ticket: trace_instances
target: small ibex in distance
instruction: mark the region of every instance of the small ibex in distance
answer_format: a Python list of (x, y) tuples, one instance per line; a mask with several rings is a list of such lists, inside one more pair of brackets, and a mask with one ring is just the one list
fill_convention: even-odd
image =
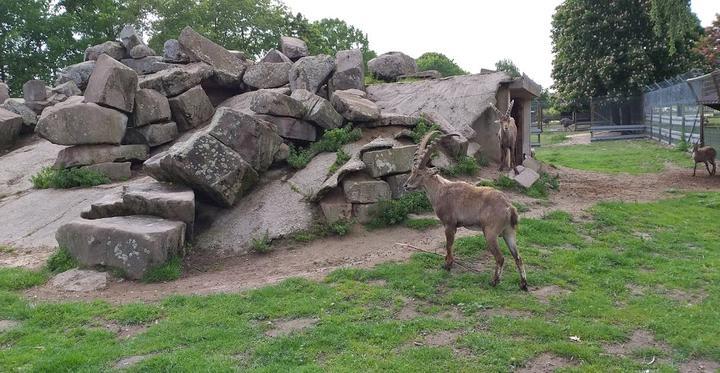
[[(698, 163), (704, 163), (708, 172), (710, 176), (715, 175), (716, 169), (715, 159), (717, 155), (716, 150), (713, 148), (708, 146), (700, 147), (696, 142), (693, 147), (692, 157), (694, 161), (694, 167), (693, 176), (696, 176), (696, 169)], [(712, 164), (712, 171), (711, 171), (708, 164)]]
[(446, 238), (446, 246), (445, 269), (450, 270), (454, 262), (452, 248), (457, 228), (462, 227), (474, 230), (482, 230), (487, 243), (488, 248), (495, 258), (496, 263), (494, 275), (490, 284), (495, 287), (499, 282), (503, 271), (504, 259), (498, 244), (498, 236), (502, 235), (514, 259), (520, 275), (520, 289), (528, 291), (525, 269), (516, 242), (516, 231), (518, 223), (518, 215), (516, 209), (502, 192), (489, 187), (477, 187), (465, 182), (452, 182), (440, 176), (437, 169), (427, 167), (436, 144), (443, 139), (457, 135), (456, 134), (442, 135), (437, 131), (432, 131), (424, 136), (416, 151), (412, 171), (405, 185), (405, 190), (415, 190), (422, 187), (425, 191), (437, 216), (444, 226)]
[(495, 111), (498, 116), (498, 120), (494, 122), (500, 124), (500, 129), (498, 133), (498, 137), (500, 146), (501, 154), (500, 166), (499, 170), (503, 171), (509, 160), (509, 167), (514, 170), (516, 175), (519, 173), (517, 169), (517, 161), (515, 151), (517, 136), (517, 127), (513, 117), (510, 114), (515, 101), (508, 98), (508, 104), (507, 111), (504, 113), (498, 110), (496, 106), (490, 103), (491, 108)]

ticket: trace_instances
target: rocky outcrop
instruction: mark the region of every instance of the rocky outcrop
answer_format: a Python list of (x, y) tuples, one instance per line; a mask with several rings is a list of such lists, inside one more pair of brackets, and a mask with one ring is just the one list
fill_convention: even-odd
[(6, 147), (12, 145), (16, 140), (19, 134), (23, 124), (23, 118), (19, 115), (10, 111), (0, 108), (0, 148)]
[(145, 161), (148, 157), (149, 151), (147, 145), (81, 145), (79, 146), (74, 146), (63, 149), (58, 154), (54, 167), (59, 168), (66, 168), (87, 165), (118, 161), (122, 162), (131, 161)]
[(2, 104), (9, 98), (10, 98), (9, 92), (9, 88), (7, 84), (0, 82), (0, 104)]
[(97, 60), (96, 65), (88, 83), (85, 93), (85, 103), (95, 103), (114, 108), (127, 113), (133, 112), (135, 95), (138, 84), (138, 77), (136, 72), (123, 64), (106, 55), (100, 55)]
[(331, 91), (352, 89), (365, 90), (364, 77), (365, 75), (362, 51), (358, 49), (338, 51), (335, 58), (336, 70), (329, 83), (329, 87)]
[(177, 123), (178, 127), (182, 132), (196, 127), (210, 120), (214, 113), (214, 109), (207, 95), (204, 91), (201, 86), (197, 86), (175, 97), (169, 98), (169, 103), (173, 120)]
[(316, 94), (320, 88), (327, 82), (335, 67), (335, 59), (326, 55), (311, 56), (303, 57), (295, 62), (289, 72), (289, 83), (292, 90), (300, 89), (304, 89)]
[(349, 121), (358, 122), (371, 122), (380, 118), (380, 109), (374, 102), (347, 91), (334, 91), (331, 97), (331, 102), (336, 111)]
[(393, 82), (400, 76), (417, 73), (417, 66), (414, 59), (401, 52), (387, 52), (367, 62), (369, 72), (377, 79)]
[(24, 104), (24, 99), (11, 98), (6, 100), (4, 104), (0, 105), (0, 108), (12, 112), (21, 116), (23, 124), (23, 128), (21, 132), (29, 133), (33, 133), (38, 120), (38, 115), (31, 109)]
[(213, 67), (214, 71), (214, 78), (217, 84), (231, 87), (241, 82), (246, 67), (242, 60), (236, 57), (224, 48), (196, 32), (188, 26), (182, 30), (178, 39), (179, 43), (189, 55), (198, 59)]
[(299, 59), (308, 55), (308, 48), (306, 44), (303, 40), (297, 38), (284, 36), (280, 39), (281, 52), (291, 60), (294, 61), (299, 60)]
[(259, 63), (249, 66), (243, 77), (243, 81), (249, 86), (260, 89), (281, 87), (289, 83), (288, 74), (292, 67), (292, 63), (288, 62), (259, 62)]
[(48, 97), (48, 90), (46, 85), (44, 81), (37, 79), (27, 81), (23, 85), (23, 97), (25, 101), (45, 101)]
[(95, 67), (96, 61), (92, 60), (68, 66), (59, 71), (55, 84), (58, 85), (73, 80), (79, 89), (84, 90)]
[(137, 34), (137, 33), (132, 25), (125, 25), (118, 35), (118, 38), (125, 49), (125, 50), (130, 51), (135, 47), (140, 45), (144, 45), (141, 36)]
[(175, 67), (142, 77), (139, 81), (139, 87), (156, 90), (168, 97), (176, 96), (198, 85), (212, 76), (213, 72), (212, 68), (208, 65), (204, 63), (194, 63)]
[(87, 270), (75, 268), (59, 274), (52, 278), (50, 282), (52, 286), (62, 291), (77, 292), (84, 292), (101, 290), (107, 288), (107, 272), (103, 272), (91, 270)]
[(286, 55), (279, 51), (273, 48), (258, 62), (263, 63), (293, 63)]
[(179, 42), (175, 39), (169, 39), (164, 43), (163, 50), (163, 57), (164, 61), (172, 63), (182, 63), (197, 62), (192, 60), (188, 54), (183, 50)]
[(136, 131), (142, 135), (144, 139), (144, 143), (151, 147), (155, 147), (164, 144), (168, 143), (176, 139), (179, 135), (179, 131), (176, 123), (171, 121), (167, 122), (149, 124), (142, 127), (135, 128)]
[(254, 112), (260, 114), (266, 114), (276, 116), (296, 118), (303, 118), (306, 109), (302, 103), (294, 99), (289, 96), (266, 90), (260, 90), (257, 94), (253, 95), (250, 104), (250, 109)]
[(371, 179), (362, 174), (356, 174), (344, 179), (342, 184), (346, 199), (350, 202), (355, 203), (373, 203), (391, 199), (391, 192), (388, 184), (384, 181)]
[(177, 66), (177, 64), (169, 63), (163, 60), (163, 58), (158, 56), (147, 56), (147, 57), (136, 59), (124, 59), (120, 61), (122, 63), (132, 69), (138, 74), (142, 75), (151, 74)]
[(85, 51), (84, 61), (94, 61), (98, 59), (101, 55), (107, 55), (111, 57), (116, 60), (120, 60), (127, 57), (127, 52), (125, 48), (121, 43), (114, 41), (107, 41), (107, 42), (87, 48)]
[(306, 109), (304, 119), (311, 122), (324, 129), (332, 129), (340, 127), (343, 122), (343, 118), (333, 107), (329, 101), (304, 89), (298, 89), (293, 91), (290, 97), (299, 101), (302, 102)]
[(101, 163), (93, 164), (80, 167), (83, 169), (94, 171), (104, 175), (112, 181), (125, 181), (131, 178), (132, 174), (131, 167), (131, 162), (122, 162), (118, 163), (114, 162), (105, 162)]
[(370, 176), (374, 178), (383, 177), (389, 175), (401, 173), (407, 173), (411, 171), (413, 162), (414, 155), (417, 149), (417, 145), (404, 146), (381, 150), (370, 151), (363, 153), (362, 160), (366, 165), (366, 169)]
[(65, 145), (92, 144), (120, 144), (125, 132), (127, 121), (127, 116), (117, 111), (91, 103), (83, 103), (83, 96), (75, 96), (66, 101), (44, 110), (37, 124), (36, 131), (42, 137), (56, 144)]
[(156, 52), (151, 48), (146, 45), (142, 44), (136, 46), (129, 50), (129, 56), (133, 59), (140, 59), (151, 56), (156, 56)]
[(153, 123), (166, 122), (170, 120), (171, 116), (171, 112), (169, 102), (167, 98), (159, 92), (151, 89), (139, 89), (135, 95), (135, 108), (133, 126), (138, 127)]

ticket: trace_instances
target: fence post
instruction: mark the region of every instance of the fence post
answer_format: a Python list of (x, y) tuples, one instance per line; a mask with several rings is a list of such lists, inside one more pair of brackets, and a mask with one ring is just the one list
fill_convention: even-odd
[(686, 128), (685, 121), (685, 116), (683, 108), (682, 104), (681, 106), (680, 104), (679, 109), (682, 120), (681, 124), (682, 128), (681, 137), (682, 142), (688, 143), (687, 142), (685, 139), (685, 132)]
[(650, 127), (650, 136), (651, 140), (654, 136), (653, 131), (653, 114), (654, 108), (652, 107), (650, 107), (650, 119), (649, 123)]
[(662, 125), (662, 110), (660, 110), (659, 117), (659, 128), (658, 141), (662, 141), (663, 128)]
[(669, 128), (668, 144), (671, 145), (672, 145), (673, 129), (673, 108), (674, 107), (670, 106), (670, 111)]

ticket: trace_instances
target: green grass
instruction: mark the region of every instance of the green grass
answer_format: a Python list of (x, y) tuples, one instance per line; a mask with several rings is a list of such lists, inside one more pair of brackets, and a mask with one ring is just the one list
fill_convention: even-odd
[(419, 218), (415, 219), (407, 219), (404, 223), (406, 227), (413, 229), (422, 231), (439, 226), (441, 224), (439, 220), (434, 218)]
[[(514, 370), (544, 352), (572, 359), (577, 365), (568, 371), (613, 372), (646, 371), (674, 372), (682, 361), (695, 358), (720, 361), (720, 271), (720, 244), (717, 238), (717, 223), (720, 219), (720, 192), (687, 194), (654, 203), (600, 203), (591, 210), (593, 220), (586, 222), (575, 221), (565, 212), (551, 212), (541, 219), (521, 219), (517, 242), (525, 259), (530, 287), (559, 286), (568, 292), (541, 303), (534, 295), (519, 291), (517, 274), (504, 244), (500, 244), (507, 260), (503, 280), (495, 289), (488, 284), (493, 267), (482, 259), (486, 243), (481, 235), (459, 238), (455, 246), (458, 259), (480, 271), (442, 270), (442, 257), (423, 253), (414, 254), (408, 261), (381, 264), (369, 269), (351, 268), (336, 270), (321, 282), (295, 278), (252, 291), (201, 296), (170, 296), (156, 303), (115, 305), (104, 302), (47, 302), (26, 299), (17, 291), (44, 280), (24, 270), (0, 270), (0, 319), (18, 320), (19, 326), (0, 334), (0, 366), (6, 371), (108, 371), (121, 358), (138, 355), (150, 356), (129, 369), (134, 372), (155, 371), (271, 372), (370, 371), (474, 371), (503, 372)], [(667, 353), (645, 347), (621, 357), (604, 353), (603, 345), (625, 342), (635, 330), (648, 330), (673, 349)], [(307, 317), (318, 321), (311, 327), (273, 338), (264, 334), (280, 321)], [(109, 322), (146, 327), (138, 335), (122, 339), (104, 327)], [(459, 337), (446, 346), (433, 346), (423, 342), (427, 335), (455, 331)], [(417, 314), (405, 319), (396, 318), (408, 299), (413, 299)], [(457, 310), (458, 318), (443, 317), (449, 310)], [(25, 278), (11, 286), (6, 286), (9, 278)], [(580, 342), (569, 341), (569, 336), (579, 336)], [(640, 294), (629, 291), (628, 285), (640, 290)], [(652, 366), (646, 364), (654, 356), (658, 358)], [(484, 313), (496, 309), (496, 316)]]
[(299, 148), (292, 146), (290, 148), (290, 153), (287, 161), (290, 166), (296, 169), (303, 169), (318, 153), (325, 152), (336, 152), (340, 150), (343, 145), (359, 140), (363, 134), (359, 128), (353, 129), (348, 126), (343, 128), (338, 128), (326, 131), (318, 141), (313, 143), (308, 148)]
[(353, 222), (346, 220), (340, 220), (330, 223), (323, 222), (315, 224), (309, 229), (296, 232), (290, 236), (291, 239), (298, 242), (309, 242), (314, 240), (331, 236), (344, 236), (348, 234), (352, 228)]
[(540, 134), (540, 144), (543, 146), (552, 145), (564, 142), (568, 139), (567, 133), (561, 132), (548, 132), (546, 131)]
[(620, 141), (609, 141), (592, 143), (588, 145), (577, 145), (557, 147), (542, 147), (537, 150), (537, 159), (548, 163), (576, 169), (606, 173), (626, 173), (633, 174), (656, 173), (664, 170), (666, 161), (677, 165), (690, 167), (692, 161), (686, 153), (662, 146), (651, 140), (638, 140), (634, 141), (622, 140)]
[(383, 201), (379, 202), (372, 212), (371, 210), (372, 218), (366, 225), (368, 228), (375, 229), (382, 228), (402, 223), (407, 219), (408, 214), (432, 211), (432, 206), (424, 192), (412, 192), (404, 195), (399, 199)]
[(38, 189), (46, 189), (50, 188), (59, 189), (64, 189), (78, 187), (90, 187), (110, 183), (110, 179), (105, 175), (99, 172), (82, 168), (62, 169), (55, 169), (51, 167), (45, 167), (31, 178), (33, 186)]
[(78, 266), (78, 261), (72, 257), (68, 249), (66, 248), (60, 248), (48, 258), (46, 265), (47, 270), (55, 274), (64, 272), (69, 270)]
[(454, 164), (447, 168), (442, 169), (441, 172), (445, 175), (450, 177), (465, 176), (473, 176), (477, 174), (480, 167), (478, 163), (475, 158), (467, 156), (463, 156)]
[(333, 174), (341, 167), (351, 159), (350, 155), (345, 152), (341, 149), (339, 149), (336, 153), (336, 159), (334, 163), (329, 167), (327, 175), (329, 176)]
[(272, 250), (272, 243), (270, 239), (267, 230), (262, 236), (252, 239), (251, 244), (253, 250), (257, 253), (263, 254), (268, 253)]
[(559, 175), (554, 176), (542, 171), (540, 177), (531, 187), (527, 188), (523, 187), (514, 180), (505, 175), (501, 175), (495, 180), (482, 182), (478, 185), (492, 187), (503, 190), (511, 190), (519, 192), (538, 199), (548, 199), (551, 190), (559, 191), (560, 185)]
[(439, 130), (439, 126), (437, 124), (430, 122), (426, 117), (421, 117), (419, 121), (416, 125), (411, 132), (411, 138), (414, 143), (418, 144), (427, 133), (432, 131)]
[(159, 266), (149, 269), (142, 278), (142, 282), (149, 283), (166, 282), (175, 280), (181, 277), (182, 273), (182, 259), (178, 256), (173, 256), (165, 263)]

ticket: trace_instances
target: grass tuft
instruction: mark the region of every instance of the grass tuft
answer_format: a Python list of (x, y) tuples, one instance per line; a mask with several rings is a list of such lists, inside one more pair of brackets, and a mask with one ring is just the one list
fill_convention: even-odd
[(47, 270), (55, 274), (64, 272), (74, 268), (78, 267), (78, 261), (74, 258), (73, 258), (68, 249), (64, 247), (60, 247), (59, 249), (48, 258), (46, 265)]
[(80, 168), (64, 169), (55, 169), (51, 167), (45, 167), (36, 174), (31, 177), (32, 184), (37, 189), (46, 189), (50, 188), (59, 189), (65, 189), (77, 187), (90, 187), (110, 183), (110, 179), (105, 175), (97, 171)]
[(446, 176), (452, 177), (463, 176), (473, 176), (477, 174), (480, 167), (478, 163), (475, 158), (467, 156), (462, 156), (456, 163), (447, 168), (442, 169), (441, 172)]
[(382, 201), (372, 210), (372, 219), (365, 225), (369, 228), (374, 229), (395, 225), (404, 222), (407, 218), (408, 214), (415, 213), (420, 213), (432, 211), (432, 206), (424, 192), (414, 192), (406, 194), (400, 198), (395, 200)]
[(149, 283), (167, 282), (177, 280), (182, 274), (182, 262), (179, 256), (172, 256), (166, 263), (148, 270), (142, 278), (142, 282)]
[(331, 223), (324, 222), (315, 224), (309, 229), (296, 232), (289, 237), (293, 240), (300, 242), (309, 242), (318, 239), (333, 236), (345, 236), (351, 231), (353, 223), (352, 221), (342, 219)]
[(440, 220), (433, 218), (419, 218), (415, 219), (407, 219), (405, 222), (405, 226), (409, 228), (421, 231), (424, 231), (428, 229), (436, 227), (440, 225)]
[(257, 253), (264, 254), (268, 253), (272, 250), (271, 241), (269, 237), (269, 233), (266, 231), (263, 236), (257, 238), (253, 238), (251, 243), (253, 251)]
[(421, 116), (420, 120), (412, 130), (411, 133), (411, 138), (414, 143), (418, 144), (427, 133), (433, 131), (440, 129), (438, 125), (431, 122), (423, 116)]
[(333, 174), (341, 167), (350, 160), (350, 155), (341, 149), (339, 149), (336, 153), (336, 159), (334, 163), (332, 164), (328, 170), (328, 176), (332, 175)]
[(362, 136), (362, 132), (359, 128), (353, 129), (349, 127), (338, 128), (326, 131), (319, 141), (311, 144), (308, 148), (297, 148), (293, 146), (290, 147), (290, 154), (287, 161), (289, 165), (295, 169), (303, 169), (318, 153), (325, 152), (336, 152), (340, 150), (343, 145), (359, 140)]

